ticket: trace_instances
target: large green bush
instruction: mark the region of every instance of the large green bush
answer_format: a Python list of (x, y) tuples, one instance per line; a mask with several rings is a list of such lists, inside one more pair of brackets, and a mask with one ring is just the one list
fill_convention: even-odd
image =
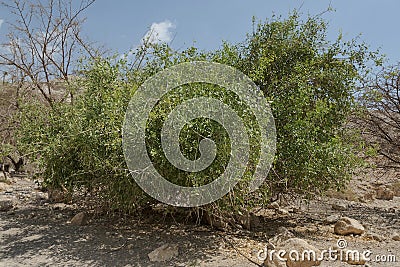
[(195, 174), (185, 173), (174, 168), (163, 155), (160, 142), (160, 129), (168, 113), (178, 104), (195, 96), (210, 96), (221, 100), (233, 107), (241, 116), (249, 132), (252, 152), (244, 179), (230, 193), (210, 206), (230, 210), (242, 210), (265, 204), (273, 194), (283, 191), (293, 191), (310, 194), (319, 193), (331, 188), (341, 188), (349, 178), (356, 161), (354, 147), (346, 138), (343, 126), (352, 109), (354, 88), (359, 78), (359, 68), (369, 56), (364, 45), (354, 42), (344, 43), (340, 37), (333, 43), (326, 40), (327, 26), (322, 19), (313, 17), (303, 21), (295, 14), (286, 19), (277, 18), (257, 25), (253, 33), (242, 43), (236, 45), (224, 44), (221, 49), (209, 52), (201, 52), (194, 48), (176, 52), (166, 45), (154, 46), (140, 62), (144, 62), (143, 66), (131, 65), (123, 60), (107, 59), (98, 59), (85, 66), (81, 72), (85, 74), (77, 80), (75, 85), (84, 91), (77, 98), (73, 105), (66, 103), (50, 108), (28, 104), (22, 117), (20, 145), (42, 164), (44, 182), (54, 186), (63, 186), (71, 190), (86, 190), (97, 194), (111, 207), (135, 210), (144, 204), (154, 202), (135, 183), (126, 168), (122, 150), (121, 128), (128, 103), (135, 91), (148, 77), (161, 70), (178, 63), (196, 60), (207, 60), (226, 64), (234, 67), (246, 74), (260, 87), (271, 106), (275, 118), (277, 133), (277, 153), (267, 181), (259, 190), (253, 193), (248, 192), (247, 183), (254, 171), (259, 151), (258, 132), (253, 115), (246, 112), (246, 107), (224, 88), (206, 84), (193, 84), (180, 87), (164, 97), (150, 115), (147, 131), (147, 149), (159, 172), (174, 183), (187, 186), (195, 186), (207, 183), (214, 178), (213, 174), (222, 172), (230, 154), (230, 145), (227, 134), (219, 124), (207, 119), (199, 119), (182, 130), (180, 142), (183, 153), (192, 160), (198, 157), (198, 144), (202, 138), (209, 137), (216, 141), (218, 149), (216, 161), (207, 170)]
[[(249, 76), (261, 89), (270, 103), (276, 123), (277, 135), (277, 155), (273, 171), (270, 178), (271, 186), (276, 189), (294, 189), (301, 192), (313, 193), (320, 192), (332, 187), (341, 188), (350, 176), (355, 161), (353, 145), (346, 140), (343, 126), (352, 110), (356, 85), (365, 62), (370, 56), (365, 45), (353, 41), (345, 43), (340, 35), (333, 44), (327, 40), (327, 26), (324, 20), (312, 17), (300, 22), (297, 12), (286, 20), (274, 19), (266, 23), (259, 23), (242, 45), (220, 51), (221, 58), (228, 54), (228, 60), (236, 62), (235, 66)], [(234, 60), (230, 59), (233, 52)]]

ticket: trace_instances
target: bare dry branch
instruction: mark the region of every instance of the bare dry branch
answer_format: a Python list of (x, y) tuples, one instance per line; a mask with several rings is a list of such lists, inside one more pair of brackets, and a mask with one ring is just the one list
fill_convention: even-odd
[(375, 78), (370, 80), (367, 86), (362, 88), (363, 94), (360, 100), (365, 108), (365, 113), (359, 122), (367, 129), (367, 136), (366, 140), (379, 144), (378, 153), (389, 161), (391, 166), (400, 166), (400, 81), (400, 66), (393, 66), (388, 68), (383, 68), (381, 72), (376, 75)]
[(9, 10), (15, 17), (14, 21), (8, 22), (10, 29), (7, 42), (3, 44), (0, 53), (0, 66), (4, 66), (9, 77), (20, 80), (31, 85), (31, 89), (37, 90), (47, 103), (52, 107), (54, 101), (60, 101), (66, 98), (55, 96), (53, 90), (52, 85), (53, 81), (62, 81), (69, 85), (69, 77), (73, 72), (74, 64), (78, 58), (82, 56), (95, 57), (96, 53), (94, 48), (81, 36), (81, 27), (85, 20), (81, 16), (83, 12), (93, 4), (95, 0), (83, 0), (78, 3), (71, 0), (52, 0), (44, 1), (22, 0), (11, 0), (2, 3), (3, 7)]

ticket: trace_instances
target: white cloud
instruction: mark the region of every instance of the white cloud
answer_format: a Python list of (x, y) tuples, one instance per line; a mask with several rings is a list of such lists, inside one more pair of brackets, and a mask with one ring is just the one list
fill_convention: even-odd
[(3, 19), (0, 19), (0, 29), (4, 21)]
[(167, 43), (172, 41), (173, 35), (172, 29), (175, 29), (176, 25), (171, 22), (172, 21), (166, 20), (159, 23), (152, 23), (150, 29), (145, 35), (142, 40), (142, 42), (145, 40), (150, 43), (161, 43), (165, 42)]

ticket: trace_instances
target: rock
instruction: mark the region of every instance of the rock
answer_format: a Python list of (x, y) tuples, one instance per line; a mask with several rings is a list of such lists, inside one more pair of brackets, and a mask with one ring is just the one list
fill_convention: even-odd
[[(297, 238), (290, 238), (279, 245), (279, 247), (275, 247), (275, 251), (283, 250), (287, 253), (281, 257), (285, 259), (284, 261), (279, 261), (277, 254), (272, 254), (272, 257), (267, 256), (267, 258), (264, 262), (264, 266), (283, 267), (285, 266), (290, 267), (305, 267), (318, 266), (322, 263), (317, 259), (321, 255), (321, 251), (315, 247), (309, 244), (304, 240)], [(307, 252), (315, 252), (315, 256), (311, 253)], [(295, 251), (297, 253), (291, 253)], [(284, 264), (286, 261), (286, 265)]]
[(70, 197), (68, 192), (67, 189), (63, 188), (55, 188), (49, 187), (48, 190), (48, 198), (50, 202), (57, 203), (65, 202), (69, 201), (69, 199)]
[(278, 213), (282, 215), (289, 215), (289, 211), (285, 209), (281, 208), (280, 207), (277, 211), (277, 213)]
[(152, 262), (163, 262), (171, 260), (174, 256), (175, 257), (179, 255), (179, 249), (178, 245), (175, 245), (165, 244), (160, 247), (154, 250), (148, 254), (149, 260)]
[(39, 202), (47, 199), (48, 198), (44, 195), (42, 194), (44, 193), (37, 193), (34, 198), (37, 202)]
[(391, 207), (387, 209), (387, 212), (390, 213), (396, 213), (396, 208)]
[(366, 203), (370, 202), (375, 200), (376, 196), (376, 192), (375, 191), (372, 191), (365, 193), (360, 199), (361, 202)]
[(336, 214), (332, 214), (334, 215), (331, 215), (325, 218), (324, 223), (327, 224), (333, 224), (337, 222), (340, 218), (341, 216)]
[(343, 256), (343, 261), (346, 262), (351, 265), (365, 265), (366, 263), (367, 262), (362, 253), (356, 254), (354, 254), (354, 251), (350, 250), (341, 250), (341, 252)]
[(12, 187), (8, 187), (8, 189), (7, 187), (4, 193), (7, 194), (13, 194), (14, 190)]
[(77, 214), (70, 220), (71, 225), (82, 226), (87, 224), (88, 222), (88, 214), (85, 212), (81, 212)]
[(295, 237), (293, 233), (289, 231), (286, 227), (279, 227), (275, 236), (270, 239), (269, 238), (269, 243), (274, 244), (272, 245), (276, 246), (291, 238), (293, 238)]
[(245, 229), (250, 230), (251, 226), (251, 216), (249, 212), (245, 212), (244, 214), (236, 214), (235, 218), (238, 223)]
[(400, 182), (393, 184), (391, 188), (394, 193), (394, 194), (396, 197), (400, 197)]
[(364, 265), (366, 264), (366, 260), (362, 259), (356, 260), (350, 260), (350, 258), (347, 262), (348, 264), (353, 265)]
[(300, 207), (294, 206), (296, 207), (291, 207), (291, 210), (288, 210), (293, 213), (297, 213), (300, 212), (300, 214), (302, 210), (301, 207)]
[(380, 187), (376, 189), (376, 199), (385, 200), (393, 200), (394, 196), (394, 192), (390, 189), (385, 187), (386, 186), (380, 186)]
[(64, 203), (56, 203), (53, 205), (53, 209), (56, 210), (63, 210), (68, 206)]
[[(6, 183), (0, 182), (0, 192), (3, 191), (7, 191), (7, 190), (9, 187), (10, 186)], [(1, 181), (1, 177), (0, 179)]]
[(277, 210), (281, 207), (280, 206), (276, 200), (275, 202), (273, 202), (267, 205), (268, 210), (269, 209), (273, 209)]
[(10, 200), (0, 200), (0, 212), (6, 212), (12, 209), (13, 207), (13, 202)]
[(335, 203), (332, 205), (332, 209), (336, 210), (341, 211), (347, 210), (347, 205), (342, 203)]
[(346, 217), (342, 217), (339, 221), (337, 221), (334, 227), (334, 233), (340, 235), (351, 235), (349, 234), (359, 235), (363, 234), (365, 232), (365, 228), (356, 220), (351, 218)]
[(385, 238), (377, 234), (373, 233), (369, 233), (365, 235), (365, 238), (371, 239), (377, 241), (381, 242), (381, 241), (385, 240), (383, 239)]
[(278, 259), (280, 258), (276, 257), (271, 257), (271, 258), (267, 256), (267, 257), (264, 262), (263, 266), (268, 267), (287, 267), (286, 262)]
[(400, 235), (398, 233), (394, 233), (393, 237), (392, 235), (392, 240), (396, 241), (400, 241)]

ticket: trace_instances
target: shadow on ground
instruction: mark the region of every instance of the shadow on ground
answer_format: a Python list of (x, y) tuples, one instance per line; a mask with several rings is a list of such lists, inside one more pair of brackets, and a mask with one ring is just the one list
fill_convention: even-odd
[[(192, 229), (186, 226), (179, 227), (175, 226), (149, 225), (142, 225), (134, 223), (129, 227), (121, 227), (91, 224), (86, 226), (76, 226), (66, 223), (71, 215), (69, 210), (57, 211), (32, 207), (1, 214), (0, 221), (0, 266), (52, 266), (57, 265), (90, 266), (176, 266), (180, 263), (184, 266), (197, 265), (198, 262), (206, 262), (217, 256), (220, 239), (210, 230), (197, 227)], [(148, 258), (148, 253), (166, 243), (179, 245), (179, 257), (173, 263), (151, 263)]]

